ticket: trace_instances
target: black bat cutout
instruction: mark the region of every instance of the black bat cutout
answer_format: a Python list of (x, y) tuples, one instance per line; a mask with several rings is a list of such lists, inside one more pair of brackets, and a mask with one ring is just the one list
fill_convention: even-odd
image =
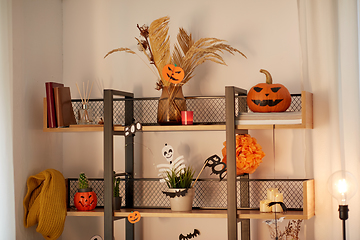
[(165, 194), (166, 196), (170, 196), (168, 197), (173, 198), (177, 196), (179, 197), (180, 196), (185, 196), (188, 191), (188, 189), (184, 189), (186, 190), (182, 190), (175, 192), (170, 192), (162, 191), (164, 195)]
[[(227, 165), (223, 162), (220, 161), (221, 159), (218, 155), (214, 154), (205, 160), (206, 166), (212, 168), (212, 173), (210, 174), (214, 174), (219, 175), (220, 181), (224, 179), (226, 177), (227, 173)], [(219, 169), (220, 167), (220, 170), (216, 170)]]
[(287, 209), (286, 205), (282, 202), (271, 202), (267, 205), (270, 207), (274, 205), (279, 204), (282, 208), (285, 213), (287, 211)]
[(197, 237), (199, 234), (200, 236), (200, 231), (198, 229), (194, 229), (194, 232), (192, 233), (190, 233), (185, 236), (182, 234), (179, 235), (179, 240), (185, 240)]

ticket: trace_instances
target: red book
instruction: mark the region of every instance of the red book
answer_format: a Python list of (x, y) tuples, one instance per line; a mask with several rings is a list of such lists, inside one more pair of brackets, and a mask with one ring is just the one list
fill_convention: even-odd
[(64, 84), (53, 82), (46, 82), (45, 84), (46, 90), (47, 108), (47, 119), (48, 127), (51, 128), (55, 128), (57, 127), (56, 116), (55, 106), (54, 95), (54, 88), (57, 87), (63, 87), (64, 85)]

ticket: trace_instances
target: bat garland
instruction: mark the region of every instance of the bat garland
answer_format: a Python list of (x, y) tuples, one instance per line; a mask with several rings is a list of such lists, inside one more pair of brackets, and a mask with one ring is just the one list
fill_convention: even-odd
[(211, 175), (212, 174), (219, 175), (220, 181), (224, 179), (226, 177), (227, 173), (227, 165), (223, 162), (220, 161), (221, 159), (218, 155), (214, 154), (205, 160), (206, 165), (207, 167), (211, 167), (212, 171)]
[(194, 232), (192, 233), (190, 233), (185, 236), (182, 234), (179, 235), (179, 240), (185, 240), (197, 237), (199, 234), (200, 236), (200, 231), (198, 229), (194, 229)]
[(183, 189), (185, 190), (181, 190), (174, 192), (170, 192), (162, 191), (165, 195), (170, 197), (171, 198), (183, 196), (185, 196), (188, 191), (188, 189)]

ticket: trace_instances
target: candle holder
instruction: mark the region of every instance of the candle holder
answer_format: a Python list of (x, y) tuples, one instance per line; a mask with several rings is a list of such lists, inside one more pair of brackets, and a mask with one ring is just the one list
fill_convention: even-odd
[(192, 125), (193, 123), (193, 111), (183, 111), (181, 112), (182, 120), (182, 125)]

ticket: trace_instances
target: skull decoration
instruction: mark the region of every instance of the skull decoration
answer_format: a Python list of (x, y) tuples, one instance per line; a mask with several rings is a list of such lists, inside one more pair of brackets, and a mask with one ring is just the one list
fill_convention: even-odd
[(168, 143), (166, 143), (162, 150), (163, 155), (167, 161), (171, 164), (172, 163), (174, 151), (172, 146), (167, 144)]

